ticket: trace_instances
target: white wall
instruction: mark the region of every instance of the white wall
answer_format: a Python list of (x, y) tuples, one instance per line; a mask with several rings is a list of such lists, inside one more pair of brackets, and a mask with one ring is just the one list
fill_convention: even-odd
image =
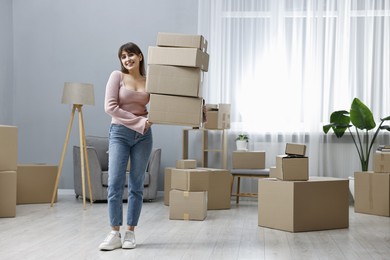
[[(0, 2), (1, 22), (10, 20), (3, 13), (8, 15), (13, 2), (13, 27), (9, 21), (5, 27), (5, 36), (13, 35), (14, 60), (13, 92), (7, 94), (7, 98), (15, 95), (13, 123), (19, 127), (19, 163), (40, 163), (59, 164), (60, 158), (71, 113), (71, 106), (61, 104), (62, 86), (67, 81), (94, 83), (96, 106), (85, 106), (83, 110), (86, 134), (91, 135), (107, 136), (110, 119), (104, 112), (103, 107), (105, 85), (111, 71), (120, 68), (117, 51), (121, 44), (132, 40), (140, 46), (146, 57), (148, 46), (155, 45), (157, 31), (197, 34), (197, 0), (84, 0), (13, 0)], [(154, 147), (162, 147), (162, 172), (164, 167), (174, 165), (176, 159), (181, 158), (181, 127), (156, 125), (152, 128), (154, 132)], [(78, 143), (78, 124), (75, 118), (61, 177), (60, 188), (73, 188), (72, 146)], [(0, 54), (13, 48), (11, 43), (0, 44)], [(0, 84), (12, 82), (10, 78), (3, 80), (3, 70)], [(160, 189), (162, 189), (162, 178), (160, 178)], [(3, 39), (3, 30), (1, 30), (1, 39)], [(8, 61), (13, 62), (9, 56)]]
[(2, 0), (0, 3), (0, 124), (12, 124), (13, 120), (13, 112), (12, 108), (13, 104), (13, 83), (12, 79), (13, 63), (12, 55), (13, 49), (12, 45), (13, 41), (12, 20), (12, 0)]

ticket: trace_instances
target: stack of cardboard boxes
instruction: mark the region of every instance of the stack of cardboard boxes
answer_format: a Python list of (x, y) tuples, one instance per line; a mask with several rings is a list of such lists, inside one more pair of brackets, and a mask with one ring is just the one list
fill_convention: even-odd
[(380, 151), (376, 151), (373, 159), (374, 171), (362, 172), (355, 172), (355, 212), (362, 213), (384, 216), (390, 216), (390, 152)]
[(0, 125), (0, 217), (16, 217), (16, 202), (17, 172), (17, 165), (18, 149), (17, 151), (18, 143), (18, 131), (17, 127), (13, 126), (4, 125)]
[(164, 189), (164, 204), (170, 207), (170, 219), (193, 220), (204, 220), (207, 215), (207, 210), (222, 209), (230, 209), (230, 187), (232, 176), (229, 170), (208, 168), (196, 168), (196, 160), (188, 159), (176, 161), (176, 168), (172, 167), (165, 168)]
[(270, 178), (266, 179), (260, 179), (258, 186), (259, 193), (258, 202), (258, 225), (292, 232), (347, 228), (349, 224), (348, 185), (348, 180), (328, 177), (309, 177), (308, 166), (308, 157), (305, 157), (306, 146), (298, 144), (286, 144), (285, 155), (276, 156), (276, 167), (270, 167)]
[(197, 127), (201, 125), (203, 117), (202, 112), (203, 101), (202, 94), (203, 71), (208, 71), (209, 56), (207, 53), (207, 42), (202, 35), (194, 35), (167, 33), (158, 33), (157, 40), (157, 46), (150, 46), (148, 52), (148, 68), (146, 84), (146, 90), (150, 94), (149, 111), (149, 121), (153, 123), (190, 126)]

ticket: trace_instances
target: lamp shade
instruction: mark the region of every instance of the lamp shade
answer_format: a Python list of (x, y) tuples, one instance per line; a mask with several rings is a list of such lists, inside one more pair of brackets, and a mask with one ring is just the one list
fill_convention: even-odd
[(95, 101), (94, 100), (94, 91), (93, 86), (92, 84), (84, 83), (77, 83), (65, 82), (63, 92), (62, 99), (62, 103), (65, 104), (69, 104), (90, 105), (94, 105)]

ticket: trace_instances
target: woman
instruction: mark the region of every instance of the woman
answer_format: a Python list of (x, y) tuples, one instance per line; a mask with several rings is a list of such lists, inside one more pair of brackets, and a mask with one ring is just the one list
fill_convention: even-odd
[[(121, 71), (113, 71), (111, 74), (107, 83), (105, 97), (105, 112), (112, 117), (109, 133), (109, 147), (108, 208), (111, 231), (106, 238), (99, 246), (99, 250), (111, 250), (122, 247), (128, 249), (135, 248), (136, 244), (134, 230), (138, 223), (143, 201), (143, 196), (144, 176), (148, 160), (151, 152), (153, 139), (152, 138), (151, 123), (149, 123), (146, 116), (148, 114), (146, 106), (149, 101), (149, 94), (145, 92), (145, 72), (144, 57), (140, 49), (136, 44), (130, 42), (123, 45), (119, 48), (118, 55), (121, 65)], [(129, 158), (130, 156), (131, 166), (128, 181), (128, 190), (127, 227), (122, 244), (121, 238), (120, 229), (122, 225), (123, 208), (122, 199), (125, 183), (125, 174)]]

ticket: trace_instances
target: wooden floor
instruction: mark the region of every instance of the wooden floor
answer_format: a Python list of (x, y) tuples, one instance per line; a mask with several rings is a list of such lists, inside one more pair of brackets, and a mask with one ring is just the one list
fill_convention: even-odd
[(350, 209), (350, 228), (344, 229), (315, 232), (291, 233), (257, 226), (257, 200), (249, 198), (236, 205), (232, 199), (232, 209), (209, 211), (205, 221), (168, 220), (169, 208), (164, 206), (162, 196), (152, 203), (144, 203), (139, 225), (136, 231), (137, 248), (132, 250), (119, 249), (109, 252), (98, 251), (98, 246), (108, 232), (107, 203), (88, 205), (84, 211), (81, 199), (76, 199), (72, 192), (60, 190), (57, 203), (52, 209), (49, 204), (17, 205), (17, 218), (0, 218), (0, 259), (94, 259), (206, 259), (343, 259), (390, 259), (390, 218), (363, 214), (355, 213), (352, 205)]

